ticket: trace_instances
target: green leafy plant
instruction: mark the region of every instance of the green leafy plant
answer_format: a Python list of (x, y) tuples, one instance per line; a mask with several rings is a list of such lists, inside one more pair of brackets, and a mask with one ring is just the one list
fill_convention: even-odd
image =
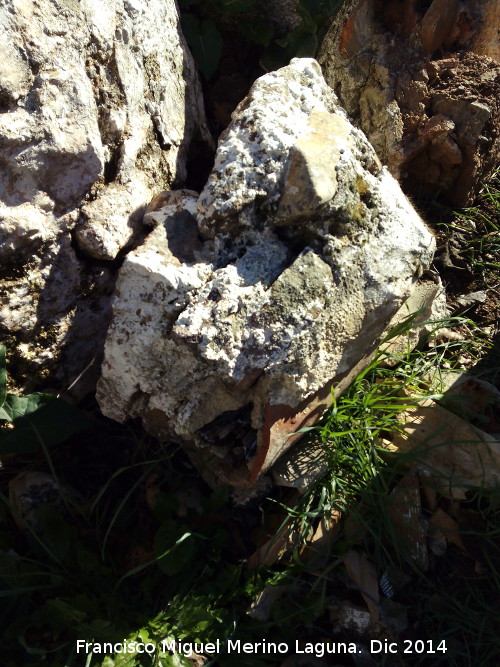
[(232, 15), (238, 16), (238, 28), (242, 39), (257, 45), (262, 49), (260, 64), (267, 72), (286, 65), (294, 57), (314, 57), (327, 30), (330, 18), (339, 10), (344, 0), (298, 0), (296, 10), (300, 18), (298, 25), (286, 35), (282, 36), (275, 35), (272, 25), (253, 11), (256, 7), (256, 0), (209, 0), (205, 3), (198, 0), (181, 0), (181, 25), (189, 46), (204, 78), (209, 81), (216, 73), (223, 50), (224, 32), (223, 21)]
[(212, 18), (205, 18), (200, 21), (197, 16), (187, 13), (182, 15), (181, 20), (182, 29), (193, 55), (204, 78), (208, 80), (212, 77), (216, 70), (222, 54), (223, 44), (223, 38), (215, 22)]
[(34, 393), (23, 396), (19, 396), (7, 392), (6, 355), (5, 346), (0, 346), (0, 422), (4, 421), (4, 427), (0, 429), (0, 453), (25, 453), (37, 450), (42, 442), (48, 445), (56, 445), (66, 440), (73, 435), (83, 430), (92, 428), (92, 423), (81, 411), (63, 400), (44, 393)]
[(329, 22), (343, 4), (344, 0), (300, 0), (297, 4), (297, 12), (300, 17), (300, 22), (293, 30), (286, 35), (272, 40), (262, 54), (261, 64), (266, 71), (270, 71), (288, 64), (293, 57), (315, 57), (329, 26)]
[[(186, 482), (174, 477), (165, 490), (159, 491), (145, 526), (137, 519), (137, 500), (144, 493), (146, 481), (151, 475), (169, 478), (169, 460), (174, 452), (156, 451), (156, 455), (143, 460), (140, 443), (127, 437), (127, 428), (122, 426), (109, 475), (95, 494), (76, 504), (68, 494), (67, 455), (96, 444), (98, 452), (115, 437), (116, 425), (101, 418), (90, 440), (84, 430), (78, 436), (68, 430), (70, 441), (61, 445), (62, 431), (54, 423), (55, 435), (46, 429), (46, 444), (37, 428), (37, 407), (25, 416), (40, 438), (40, 448), (28, 452), (22, 451), (24, 465), (38, 469), (49, 467), (63, 501), (54, 505), (42, 501), (36, 508), (36, 528), (24, 523), (9, 499), (4, 485), (11, 478), (10, 466), (0, 468), (0, 620), (3, 630), (2, 665), (31, 667), (43, 658), (55, 667), (85, 664), (107, 666), (116, 664), (113, 654), (77, 656), (76, 641), (99, 642), (148, 641), (159, 646), (154, 658), (134, 651), (118, 664), (151, 665), (162, 656), (162, 664), (189, 665), (188, 659), (160, 654), (161, 641), (169, 637), (191, 637), (199, 641), (223, 637), (241, 601), (242, 585), (246, 586), (241, 565), (220, 556), (229, 543), (226, 527), (227, 490), (219, 489), (200, 498), (200, 506), (181, 518), (178, 497)], [(5, 365), (0, 365), (4, 404), (15, 404), (5, 390)], [(115, 469), (120, 454), (127, 458), (127, 450), (136, 460)], [(200, 513), (221, 513), (221, 517), (207, 522)], [(31, 397), (42, 411), (46, 404)], [(47, 447), (57, 442), (62, 448)], [(80, 486), (79, 491), (84, 497), (86, 489)]]
[[(181, 0), (180, 4), (181, 10), (181, 26), (189, 46), (204, 78), (208, 81), (215, 74), (223, 51), (223, 38), (220, 28), (220, 22), (223, 17), (228, 15), (248, 12), (255, 6), (255, 0), (209, 0), (205, 2), (198, 0)], [(197, 14), (193, 13), (190, 9), (194, 7)]]
[[(155, 447), (147, 458), (140, 456), (141, 446), (133, 439), (127, 449), (124, 430), (118, 438), (120, 455), (133, 458), (113, 467), (78, 512), (68, 515), (49, 507), (40, 508), (41, 530), (37, 535), (19, 535), (12, 521), (12, 508), (4, 493), (0, 527), (0, 620), (4, 629), (4, 665), (30, 667), (43, 658), (55, 667), (83, 664), (75, 649), (77, 639), (102, 642), (147, 641), (159, 647), (153, 658), (136, 652), (126, 656), (96, 654), (85, 656), (87, 666), (190, 665), (188, 659), (161, 653), (161, 640), (172, 638), (206, 642), (230, 637), (248, 641), (268, 640), (288, 642), (293, 647), (296, 637), (330, 636), (329, 609), (333, 592), (342, 578), (343, 558), (350, 548), (367, 548), (381, 567), (395, 562), (401, 567), (410, 567), (411, 559), (391, 530), (386, 511), (386, 498), (403, 471), (379, 449), (376, 437), (397, 426), (397, 415), (409, 402), (399, 395), (403, 388), (428, 396), (424, 379), (431, 368), (453, 366), (463, 344), (455, 340), (390, 358), (392, 367), (384, 365), (389, 356), (382, 348), (345, 394), (334, 401), (331, 411), (312, 435), (320, 437), (328, 463), (328, 472), (307, 494), (292, 504), (275, 500), (287, 511), (292, 523), (293, 551), (273, 567), (249, 571), (231, 554), (233, 517), (226, 489), (202, 490), (196, 503), (183, 507), (182, 495), (189, 483), (189, 472), (177, 473), (171, 460), (174, 452)], [(334, 510), (351, 515), (362, 529), (360, 537), (342, 533), (332, 544), (326, 561), (303, 561), (301, 548), (320, 521)], [(249, 605), (265, 587), (281, 586), (285, 591), (264, 621), (246, 615)], [(57, 449), (44, 448), (30, 455), (43, 456), (56, 477), (65, 482), (64, 460), (57, 461)], [(439, 599), (439, 609), (445, 606), (450, 619), (460, 612), (465, 620), (467, 609), (450, 587), (450, 597)], [(160, 481), (148, 514), (137, 510), (151, 475)], [(241, 656), (241, 665), (270, 665), (275, 657)], [(437, 583), (422, 577), (417, 583), (422, 596), (435, 595)], [(408, 604), (412, 614), (432, 613), (424, 602), (410, 596)], [(101, 420), (97, 437), (110, 441), (108, 422)], [(225, 667), (234, 664), (234, 656), (222, 654), (213, 663)], [(490, 535), (495, 531), (494, 506), (484, 512), (491, 522)], [(469, 636), (464, 623), (457, 656)], [(439, 632), (450, 633), (448, 622), (441, 615)], [(479, 615), (479, 601), (470, 590), (470, 603)], [(481, 634), (483, 644), (492, 638), (486, 625)], [(440, 324), (470, 325), (465, 319)], [(429, 637), (437, 636), (431, 627), (424, 626)], [(475, 659), (483, 649), (468, 650)], [(394, 333), (404, 333), (403, 324)], [(484, 598), (487, 607), (494, 603)]]
[[(296, 558), (300, 566), (294, 576), (316, 588), (330, 580), (332, 587), (342, 570), (344, 553), (351, 548), (369, 554), (380, 575), (390, 567), (402, 573), (409, 583), (401, 598), (419, 637), (437, 643), (445, 637), (447, 644), (446, 664), (463, 665), (478, 662), (485, 665), (500, 648), (493, 612), (500, 590), (498, 567), (500, 560), (500, 516), (498, 510), (498, 490), (472, 489), (468, 500), (462, 504), (466, 513), (471, 506), (475, 515), (482, 513), (483, 519), (477, 519), (482, 528), (463, 531), (463, 539), (482, 546), (481, 557), (487, 565), (483, 573), (462, 578), (453, 574), (454, 568), (473, 569), (461, 554), (451, 550), (446, 558), (436, 564), (437, 571), (424, 572), (416, 564), (404, 541), (395, 530), (389, 511), (391, 492), (422, 455), (418, 449), (395, 457), (379, 446), (379, 437), (401, 429), (397, 415), (422, 398), (440, 399), (442, 394), (429, 386), (429, 379), (461, 367), (462, 355), (471, 351), (471, 341), (453, 339), (435, 343), (427, 349), (410, 351), (396, 358), (387, 354), (382, 346), (366, 369), (356, 378), (350, 388), (336, 401), (321, 425), (311, 430), (313, 438), (319, 434), (329, 464), (327, 473), (309, 490), (290, 514), (302, 543), (311, 532), (311, 526), (338, 509), (348, 518), (342, 531), (330, 547), (329, 566), (318, 572), (314, 582), (307, 563), (300, 564), (300, 548), (295, 547)], [(479, 330), (469, 319), (456, 318), (436, 324), (436, 328), (455, 326), (468, 330), (472, 339)], [(414, 658), (414, 664), (427, 664), (423, 656)], [(487, 353), (491, 346), (482, 342), (482, 354)], [(480, 629), (469, 622), (472, 617)]]
[[(480, 279), (483, 284), (496, 290), (500, 273), (500, 168), (495, 170), (489, 182), (483, 186), (473, 206), (451, 212), (451, 219), (438, 223), (438, 230), (444, 232), (447, 237), (458, 234), (461, 238), (463, 245), (463, 255), (473, 275)], [(445, 211), (447, 211), (446, 207), (439, 207)]]

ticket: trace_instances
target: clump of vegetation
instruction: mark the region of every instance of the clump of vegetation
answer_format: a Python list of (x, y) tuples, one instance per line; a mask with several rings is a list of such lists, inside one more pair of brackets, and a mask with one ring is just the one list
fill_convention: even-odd
[(7, 379), (5, 359), (6, 355), (6, 347), (0, 344), (0, 425), (3, 421), (3, 428), (0, 428), (0, 454), (15, 454), (33, 452), (43, 447), (55, 445), (65, 441), (78, 431), (90, 428), (90, 423), (80, 410), (60, 399), (48, 394), (38, 392), (23, 396), (19, 396), (7, 392)]
[(447, 238), (455, 237), (462, 248), (463, 259), (469, 272), (469, 281), (473, 283), (493, 290), (497, 289), (500, 279), (500, 168), (493, 172), (488, 184), (484, 185), (474, 205), (452, 213), (450, 220), (446, 220), (438, 224), (438, 231), (444, 232)]

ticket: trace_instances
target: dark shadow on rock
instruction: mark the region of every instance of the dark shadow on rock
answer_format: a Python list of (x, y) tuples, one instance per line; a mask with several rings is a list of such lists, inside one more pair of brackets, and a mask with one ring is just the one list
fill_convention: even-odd
[(78, 258), (71, 244), (70, 234), (59, 237), (59, 245), (50, 267), (44, 286), (39, 295), (36, 310), (37, 321), (31, 336), (31, 342), (39, 348), (41, 354), (44, 349), (54, 351), (54, 356), (46, 365), (48, 372), (42, 383), (52, 390), (77, 400), (94, 390), (99, 375), (105, 338), (111, 317), (111, 299), (116, 278), (113, 268), (88, 263)]
[(199, 253), (202, 249), (203, 243), (199, 236), (196, 220), (192, 214), (187, 210), (183, 210), (168, 216), (164, 223), (165, 235), (165, 240), (169, 250), (176, 259), (182, 264), (192, 265), (197, 262), (195, 253)]
[[(177, 173), (182, 173), (184, 160), (186, 167), (186, 176), (181, 183), (176, 179), (172, 185), (174, 189), (183, 187), (200, 192), (203, 188), (213, 167), (215, 155), (216, 143), (211, 136), (204, 137), (199, 126), (195, 130), (191, 137), (190, 121), (193, 117), (193, 111), (189, 107), (195, 100), (197, 94), (186, 86), (185, 101), (185, 118), (184, 135), (181, 141), (180, 149), (178, 153), (176, 169)], [(187, 43), (181, 28), (180, 15), (178, 10), (179, 19), (177, 23), (177, 30), (180, 42), (184, 49), (184, 59), (182, 65), (182, 77), (185, 82), (191, 81), (191, 73), (186, 57), (188, 50)], [(203, 99), (203, 108), (200, 112), (206, 113)], [(192, 58), (192, 68), (197, 68)]]
[[(129, 223), (135, 230), (134, 236), (112, 261), (92, 259), (82, 251), (75, 240), (67, 236), (61, 237), (62, 241), (38, 301), (36, 337), (39, 337), (52, 326), (57, 326), (65, 317), (69, 318), (64, 340), (54, 374), (50, 379), (51, 383), (55, 382), (58, 390), (77, 400), (89, 393), (93, 393), (99, 377), (105, 342), (112, 315), (111, 302), (119, 270), (128, 253), (141, 245), (150, 230), (142, 225), (138, 227), (136, 223)], [(129, 218), (136, 221), (142, 219), (146, 207), (142, 206), (130, 212)]]
[(52, 165), (49, 169), (44, 169), (40, 185), (43, 190), (48, 193), (56, 204), (55, 214), (62, 215), (82, 204), (90, 189), (99, 178), (102, 172), (103, 165), (93, 146), (88, 141), (85, 151), (76, 155), (59, 152), (51, 159)]

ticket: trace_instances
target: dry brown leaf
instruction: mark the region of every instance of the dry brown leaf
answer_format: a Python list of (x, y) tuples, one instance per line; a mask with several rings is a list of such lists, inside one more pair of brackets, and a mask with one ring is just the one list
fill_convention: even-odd
[(449, 385), (440, 403), (445, 408), (465, 419), (481, 426), (482, 430), (491, 434), (500, 432), (500, 392), (490, 382), (464, 374), (451, 373), (444, 379)]
[(463, 553), (468, 553), (463, 543), (460, 533), (460, 527), (458, 523), (441, 508), (437, 508), (429, 521), (431, 525), (440, 530), (447, 540), (456, 545)]
[(375, 567), (367, 558), (365, 554), (352, 550), (345, 554), (343, 559), (348, 575), (354, 582), (361, 593), (366, 604), (369, 610), (372, 623), (376, 623), (379, 619), (379, 599), (378, 580)]
[(418, 474), (420, 481), (420, 487), (423, 507), (430, 512), (434, 512), (437, 506), (438, 500), (437, 485), (430, 471), (424, 468), (418, 468)]
[(392, 443), (397, 446), (400, 452), (407, 452), (418, 448), (418, 461), (431, 470), (435, 477), (442, 495), (459, 500), (465, 499), (467, 490), (472, 486), (491, 488), (500, 485), (500, 443), (492, 437), (469, 424), (464, 420), (429, 399), (423, 399), (415, 406), (402, 413), (400, 418), (404, 425), (404, 433), (399, 432), (392, 434)]
[(342, 516), (340, 511), (333, 509), (329, 515), (322, 518), (315, 531), (312, 537), (300, 551), (299, 555), (302, 560), (307, 561), (315, 557), (322, 556), (328, 556), (329, 552), (329, 548), (339, 535), (340, 529), (340, 523)]
[(286, 551), (290, 547), (291, 541), (290, 536), (291, 528), (288, 523), (279, 530), (277, 534), (267, 541), (252, 554), (248, 559), (246, 564), (248, 569), (253, 569), (262, 565), (269, 567), (273, 565)]
[(399, 451), (397, 446), (393, 444), (394, 443), (390, 440), (385, 438), (378, 438), (376, 443), (378, 448), (379, 447), (385, 450), (390, 453), (396, 453)]

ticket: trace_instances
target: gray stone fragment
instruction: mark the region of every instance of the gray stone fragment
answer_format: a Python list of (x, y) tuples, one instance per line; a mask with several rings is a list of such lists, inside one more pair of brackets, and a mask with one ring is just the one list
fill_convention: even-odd
[[(303, 59), (306, 64), (296, 72), (284, 68), (266, 75), (259, 80), (234, 113), (234, 120), (221, 136), (213, 171), (200, 197), (198, 205), (198, 224), (204, 237), (211, 238), (227, 231), (234, 235), (239, 228), (252, 228), (256, 214), (264, 218), (275, 213), (290, 160), (290, 149), (295, 145), (297, 137), (306, 130), (309, 117), (313, 110), (320, 112), (335, 109), (334, 93), (324, 84), (316, 61)], [(266, 125), (266, 116), (272, 119), (266, 132), (260, 132), (259, 128)]]
[(456, 300), (456, 304), (457, 304), (459, 308), (468, 308), (472, 306), (477, 306), (477, 305), (485, 302), (487, 298), (487, 295), (485, 291), (481, 290), (481, 291), (472, 292), (464, 295), (459, 296)]
[(415, 286), (410, 296), (392, 319), (389, 325), (389, 330), (395, 330), (405, 322), (408, 322), (407, 329), (384, 344), (382, 348), (387, 355), (392, 355), (395, 359), (386, 361), (387, 365), (396, 364), (405, 355), (413, 349), (439, 327), (439, 323), (447, 319), (450, 314), (447, 306), (445, 290), (438, 275), (429, 271)]
[[(438, 322), (449, 316), (444, 289), (439, 279), (435, 281), (428, 278), (418, 282), (409, 297), (393, 317), (387, 327), (388, 331), (394, 330), (412, 315), (415, 315), (410, 328), (382, 344), (380, 348), (388, 356), (384, 358), (384, 364), (390, 366), (398, 362), (403, 356), (413, 349), (438, 326)], [(317, 434), (307, 438), (281, 457), (272, 470), (272, 480), (279, 486), (292, 487), (303, 493), (329, 469), (329, 461), (327, 451)], [(374, 356), (370, 355), (354, 368), (350, 376), (351, 381), (357, 374)], [(339, 396), (349, 383), (341, 382), (335, 388), (335, 395)]]
[(24, 50), (20, 39), (17, 43), (13, 40), (5, 40), (0, 43), (0, 97), (8, 100), (8, 103), (13, 104), (28, 94), (33, 78), (29, 66), (24, 56)]

